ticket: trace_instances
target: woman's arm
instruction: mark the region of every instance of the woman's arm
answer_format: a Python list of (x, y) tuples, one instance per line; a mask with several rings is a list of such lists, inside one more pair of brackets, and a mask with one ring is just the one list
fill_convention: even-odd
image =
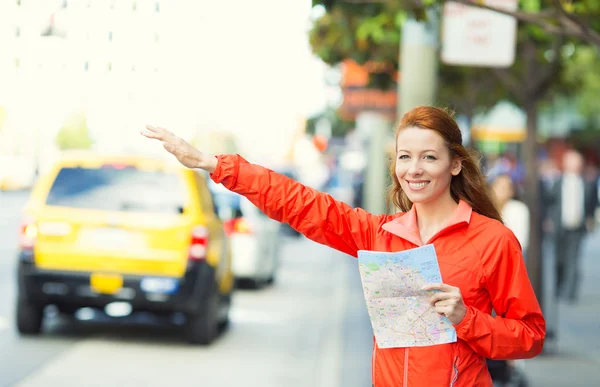
[(217, 157), (218, 163), (211, 177), (216, 183), (220, 183), (230, 190), (246, 197), (269, 217), (281, 222), (287, 222), (295, 229), (315, 241), (356, 257), (358, 250), (371, 250), (376, 231), (386, 220), (388, 216), (374, 216), (359, 208), (355, 209), (344, 203), (336, 201), (329, 195), (305, 186), (285, 176), (258, 165), (249, 163), (238, 155), (222, 155)]
[(467, 342), (473, 350), (482, 356), (491, 359), (519, 359), (532, 358), (542, 352), (545, 335), (545, 322), (538, 302), (527, 273), (519, 244), (515, 236), (506, 228), (504, 233), (492, 243), (487, 245), (483, 255), (484, 284), (490, 295), (493, 307), (497, 315), (493, 317), (471, 306), (467, 306), (467, 313), (461, 322), (455, 326), (459, 338)]
[(140, 133), (146, 137), (161, 141), (165, 149), (176, 157), (180, 163), (189, 168), (199, 168), (209, 172), (216, 183), (222, 183), (225, 187), (246, 197), (270, 217), (281, 222), (288, 222), (292, 227), (318, 243), (324, 244), (348, 254), (356, 256), (358, 250), (371, 250), (376, 231), (387, 221), (388, 215), (374, 216), (361, 209), (353, 209), (346, 204), (335, 200), (329, 195), (317, 191), (261, 166), (249, 163), (238, 155), (213, 156), (205, 154), (164, 128), (148, 126)]

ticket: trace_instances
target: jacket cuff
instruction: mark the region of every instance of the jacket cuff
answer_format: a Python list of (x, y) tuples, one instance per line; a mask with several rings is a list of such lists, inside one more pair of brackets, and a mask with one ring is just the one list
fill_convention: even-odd
[(210, 172), (210, 177), (214, 182), (218, 184), (223, 180), (222, 165), (222, 155), (218, 155), (214, 157), (217, 159), (217, 165), (215, 169), (211, 174)]
[(225, 154), (216, 156), (217, 160), (217, 165), (214, 172), (210, 176), (213, 181), (218, 184), (220, 183), (226, 188), (230, 190), (234, 190), (237, 184), (239, 170), (242, 163), (246, 163), (248, 162), (238, 155)]
[(457, 337), (466, 341), (469, 339), (469, 332), (471, 328), (473, 321), (477, 312), (473, 307), (467, 305), (467, 310), (465, 315), (462, 320), (462, 321), (457, 324), (454, 324), (454, 327), (457, 333)]

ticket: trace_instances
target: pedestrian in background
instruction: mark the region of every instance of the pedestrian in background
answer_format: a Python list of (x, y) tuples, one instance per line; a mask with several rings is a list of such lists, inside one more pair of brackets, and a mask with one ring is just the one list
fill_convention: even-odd
[[(249, 163), (238, 155), (221, 155), (216, 157), (204, 154), (166, 129), (149, 126), (142, 132), (144, 136), (162, 141), (164, 147), (188, 168), (200, 168), (210, 173), (213, 180), (246, 197), (271, 218), (290, 225), (311, 239), (356, 257), (359, 250), (386, 251), (396, 252), (430, 244), (434, 245), (444, 283), (426, 285), (423, 290), (430, 292), (432, 308), (438, 313), (446, 316), (456, 329), (458, 341), (454, 343), (420, 347), (396, 348), (379, 348), (374, 340), (372, 364), (372, 383), (376, 387), (419, 386), (493, 386), (485, 359), (514, 359), (534, 357), (542, 351), (545, 334), (545, 322), (527, 274), (519, 243), (512, 232), (502, 224), (500, 215), (490, 197), (487, 186), (476, 159), (464, 148), (460, 129), (451, 115), (442, 109), (431, 107), (417, 107), (403, 116), (396, 133), (396, 153), (390, 168), (393, 183), (389, 192), (393, 202), (401, 211), (392, 215), (376, 215), (335, 200), (331, 197), (258, 165)], [(498, 315), (491, 317), (492, 307)]]
[(585, 235), (593, 230), (595, 212), (598, 202), (597, 184), (584, 178), (584, 161), (582, 155), (574, 150), (567, 150), (563, 156), (562, 161), (562, 175), (549, 190), (549, 207), (548, 212), (554, 237), (556, 262), (556, 292), (557, 296), (570, 302), (577, 302), (581, 280), (580, 262), (581, 248)]
[(493, 191), (493, 196), (496, 206), (500, 212), (504, 223), (515, 235), (520, 243), (524, 255), (527, 250), (529, 242), (530, 214), (529, 210), (525, 203), (516, 199), (516, 188), (513, 180), (510, 175), (502, 174), (495, 177), (491, 183), (491, 187)]

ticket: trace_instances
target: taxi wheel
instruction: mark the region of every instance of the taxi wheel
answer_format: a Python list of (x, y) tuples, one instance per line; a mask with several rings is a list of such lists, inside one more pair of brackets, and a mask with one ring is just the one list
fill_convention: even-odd
[(16, 320), (18, 332), (24, 335), (35, 335), (40, 333), (42, 328), (44, 307), (42, 306), (36, 305), (23, 298), (19, 298), (17, 301)]
[(209, 345), (216, 337), (218, 335), (219, 327), (218, 315), (219, 311), (219, 298), (216, 289), (211, 292), (211, 293), (205, 304), (201, 309), (200, 313), (194, 314), (189, 314), (187, 317), (188, 320), (185, 327), (185, 337), (189, 344)]
[(266, 280), (266, 284), (270, 286), (273, 285), (274, 285), (275, 281), (275, 275), (273, 272), (270, 277)]
[(223, 333), (224, 332), (228, 329), (230, 325), (230, 321), (229, 314), (231, 307), (231, 294), (228, 294), (228, 295), (222, 298), (221, 304), (221, 308), (225, 307), (226, 311), (222, 317), (221, 315), (221, 319), (218, 323), (218, 327), (219, 333)]

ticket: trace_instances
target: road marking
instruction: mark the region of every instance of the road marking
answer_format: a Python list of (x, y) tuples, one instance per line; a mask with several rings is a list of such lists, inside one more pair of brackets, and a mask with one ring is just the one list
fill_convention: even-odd
[(9, 320), (5, 317), (0, 316), (0, 331), (1, 331), (8, 328), (9, 326)]

